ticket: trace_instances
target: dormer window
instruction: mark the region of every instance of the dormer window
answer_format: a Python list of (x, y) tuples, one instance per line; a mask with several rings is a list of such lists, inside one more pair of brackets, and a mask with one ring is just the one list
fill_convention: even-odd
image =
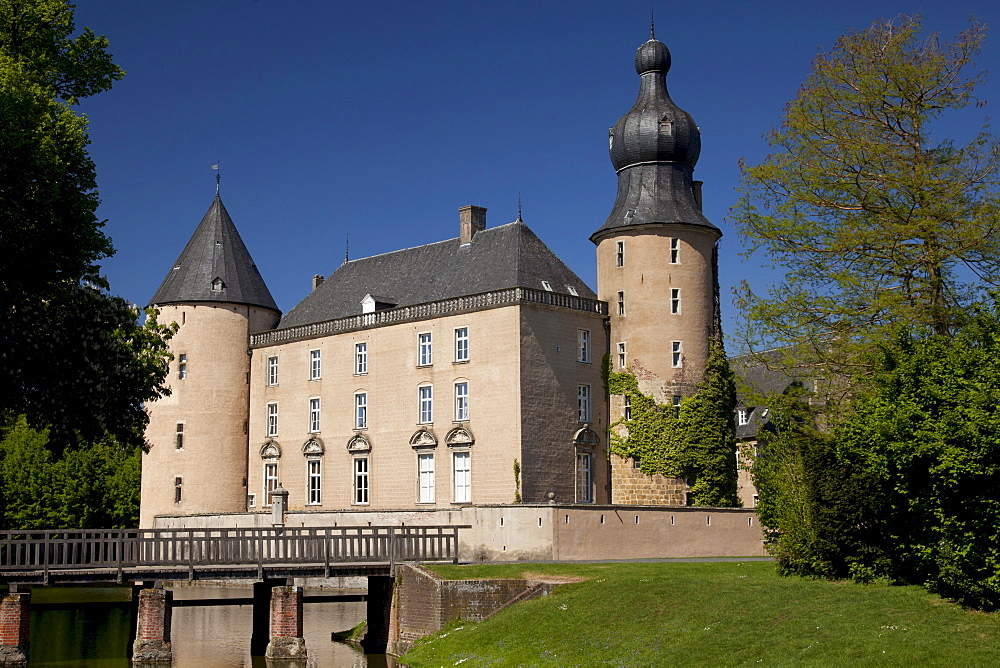
[(737, 408), (737, 425), (742, 426), (749, 424), (749, 410), (746, 408)]
[(217, 277), (212, 281), (211, 288), (213, 292), (220, 292), (225, 289), (225, 285), (220, 277)]
[(609, 130), (609, 149), (610, 151), (613, 147), (613, 143), (614, 139), (613, 128), (612, 128), (610, 129)]
[(659, 125), (659, 130), (661, 135), (666, 136), (672, 136), (672, 120), (665, 117), (660, 120)]
[(579, 296), (577, 291), (574, 286), (568, 285), (567, 284), (567, 289), (569, 293), (573, 296)]
[(549, 282), (543, 280), (542, 283), (542, 287), (547, 291), (552, 291), (552, 288)]
[(634, 216), (637, 210), (633, 209), (628, 209), (624, 217), (625, 222), (630, 222)]

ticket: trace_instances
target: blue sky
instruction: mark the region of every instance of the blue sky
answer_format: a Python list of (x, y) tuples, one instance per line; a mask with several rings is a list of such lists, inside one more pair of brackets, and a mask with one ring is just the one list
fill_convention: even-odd
[[(172, 1), (79, 0), (76, 22), (110, 38), (110, 50), (128, 74), (113, 90), (83, 101), (79, 108), (88, 115), (102, 202), (99, 213), (119, 252), (103, 264), (113, 292), (142, 305), (151, 297), (211, 202), (216, 189), (212, 164), (221, 163), (223, 198), (279, 307), (286, 312), (308, 293), (312, 274), (330, 274), (342, 261), (348, 234), (352, 258), (456, 237), (459, 207), (468, 203), (488, 207), (488, 226), (514, 221), (520, 192), (526, 223), (592, 287), (596, 287), (594, 248), (587, 237), (603, 223), (614, 201), (617, 180), (607, 154), (607, 130), (633, 103), (639, 81), (632, 64), (635, 49), (648, 38), (650, 1), (588, 2), (362, 2), (256, 0)], [(739, 158), (757, 162), (767, 153), (762, 135), (777, 124), (783, 107), (805, 80), (812, 58), (844, 32), (899, 13), (921, 13), (925, 28), (950, 39), (975, 16), (1000, 28), (1000, 3), (975, 0), (913, 3), (884, 0), (829, 2), (671, 2), (655, 0), (656, 36), (669, 47), (674, 62), (667, 81), (674, 101), (692, 115), (702, 130), (702, 153), (694, 177), (704, 182), (705, 215), (724, 231), (720, 255), (724, 326), (733, 333), (736, 315), (729, 290), (743, 278), (763, 287), (771, 276), (758, 259), (742, 259), (739, 238), (725, 217), (735, 200)], [(979, 97), (993, 103), (962, 115), (953, 129), (960, 138), (1000, 102), (996, 81), (979, 88)], [(978, 61), (987, 68), (1000, 62), (1000, 34), (993, 34)]]

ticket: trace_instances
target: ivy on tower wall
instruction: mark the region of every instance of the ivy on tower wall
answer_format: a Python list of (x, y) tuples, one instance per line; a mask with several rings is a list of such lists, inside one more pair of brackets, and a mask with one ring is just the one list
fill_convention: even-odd
[(722, 343), (714, 338), (710, 343), (709, 353), (704, 376), (693, 396), (683, 399), (678, 411), (674, 406), (657, 403), (654, 398), (641, 392), (636, 377), (629, 371), (612, 372), (610, 366), (610, 357), (606, 357), (604, 366), (609, 394), (627, 395), (630, 402), (630, 419), (622, 418), (610, 425), (609, 438), (610, 452), (621, 457), (639, 459), (639, 471), (648, 475), (659, 473), (669, 477), (686, 478), (690, 487), (689, 504), (697, 506), (738, 506), (735, 425), (736, 394), (733, 374), (729, 366)]

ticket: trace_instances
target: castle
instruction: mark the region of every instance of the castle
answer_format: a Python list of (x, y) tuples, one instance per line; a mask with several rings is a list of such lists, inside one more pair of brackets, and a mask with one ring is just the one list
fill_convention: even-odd
[(640, 473), (636, 462), (608, 454), (606, 429), (629, 411), (629, 396), (607, 396), (602, 377), (602, 360), (635, 373), (642, 391), (675, 406), (692, 393), (705, 368), (710, 338), (718, 334), (717, 242), (723, 233), (701, 213), (700, 184), (692, 178), (700, 150), (700, 133), (691, 116), (673, 103), (665, 85), (671, 54), (652, 34), (634, 56), (640, 91), (634, 105), (609, 130), (609, 150), (618, 178), (618, 196), (607, 219), (589, 238), (597, 247), (597, 293), (583, 283), (522, 220), (488, 228), (484, 207), (460, 207), (457, 238), (359, 259), (347, 260), (328, 277), (315, 276), (311, 293), (285, 315), (279, 311), (218, 194), (151, 301), (164, 321), (180, 325), (171, 343), (170, 396), (152, 402), (143, 467), (140, 527), (152, 527), (158, 516), (269, 512), (274, 489), (287, 489), (290, 511), (423, 509), (515, 503), (685, 505), (685, 481)]

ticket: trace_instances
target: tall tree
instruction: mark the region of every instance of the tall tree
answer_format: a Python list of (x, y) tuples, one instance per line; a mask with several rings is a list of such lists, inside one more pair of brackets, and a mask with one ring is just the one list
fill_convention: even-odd
[(849, 370), (860, 361), (859, 352), (872, 342), (885, 339), (889, 324), (903, 322), (943, 336), (952, 333), (956, 314), (977, 297), (981, 287), (1000, 283), (1000, 145), (985, 127), (965, 145), (938, 136), (935, 124), (945, 113), (970, 106), (982, 74), (968, 74), (985, 35), (985, 26), (975, 23), (948, 44), (933, 35), (922, 39), (919, 17), (875, 22), (870, 28), (841, 37), (831, 52), (818, 55), (806, 83), (786, 108), (781, 126), (767, 135), (772, 152), (759, 166), (742, 166), (741, 198), (730, 214), (749, 253), (761, 252), (785, 275), (764, 294), (755, 293), (744, 281), (737, 298), (746, 319), (745, 338), (753, 349), (787, 345), (797, 363), (820, 363), (837, 370)]
[(0, 409), (7, 414), (24, 414), (34, 428), (50, 427), (49, 443), (57, 449), (80, 438), (96, 441), (108, 433), (125, 443), (141, 442), (146, 417), (141, 403), (160, 394), (168, 357), (165, 342), (171, 331), (151, 319), (144, 328), (136, 323), (141, 313), (122, 299), (109, 295), (98, 262), (114, 252), (95, 212), (99, 203), (94, 165), (87, 152), (86, 118), (72, 110), (78, 99), (109, 89), (124, 74), (107, 52), (107, 40), (87, 29), (75, 38), (72, 8), (65, 0), (0, 0), (0, 254), (4, 259), (0, 275)]

